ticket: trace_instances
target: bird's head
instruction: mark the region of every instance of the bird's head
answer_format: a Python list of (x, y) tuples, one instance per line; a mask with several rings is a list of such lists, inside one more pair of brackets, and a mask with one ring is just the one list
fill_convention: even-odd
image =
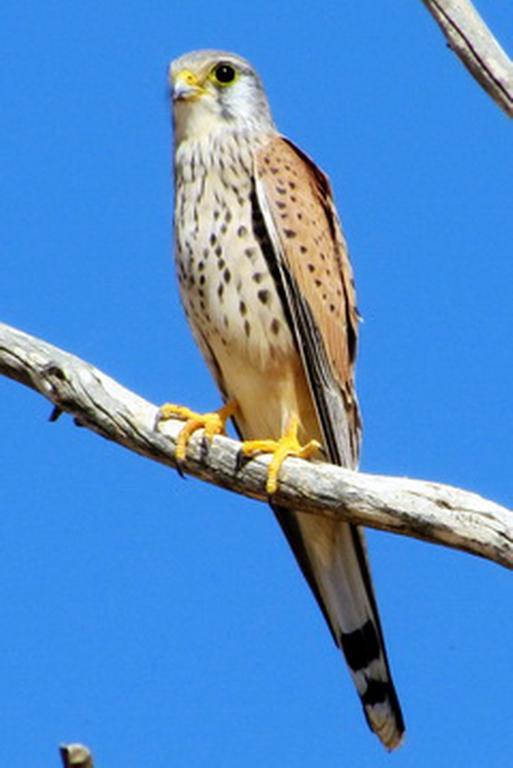
[(172, 93), (176, 143), (189, 138), (196, 139), (207, 134), (233, 130), (267, 132), (274, 129), (267, 99), (260, 78), (248, 62), (235, 54), (209, 50), (202, 50), (185, 54), (171, 63), (169, 70), (169, 77)]

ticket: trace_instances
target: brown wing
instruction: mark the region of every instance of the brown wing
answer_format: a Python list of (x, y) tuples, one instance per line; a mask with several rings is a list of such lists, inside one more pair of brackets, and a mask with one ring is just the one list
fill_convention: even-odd
[[(260, 193), (258, 197), (265, 217), (272, 219), (272, 230), (277, 238), (276, 251), (281, 253), (289, 277), (295, 282), (289, 297), (297, 313), (304, 314), (299, 325), (304, 333), (299, 345), (307, 358), (314, 356), (313, 372), (310, 358), (305, 361), (308, 374), (321, 378), (327, 402), (323, 403), (315, 381), (310, 381), (331, 460), (337, 463), (356, 465), (358, 452), (360, 423), (354, 388), (354, 367), (357, 343), (358, 323), (353, 277), (345, 242), (334, 206), (328, 179), (307, 156), (287, 140), (278, 136), (265, 145), (256, 155), (256, 177)], [(350, 444), (349, 462), (346, 447), (333, 447), (332, 425), (337, 423), (340, 434), (341, 416), (348, 423), (347, 438)], [(343, 413), (334, 413), (337, 409), (336, 399), (342, 400)], [(306, 306), (298, 307), (298, 296)]]
[[(354, 387), (354, 366), (356, 353), (358, 317), (351, 269), (345, 243), (334, 207), (328, 180), (309, 158), (284, 138), (276, 137), (257, 152), (255, 166), (256, 201), (263, 216), (270, 247), (262, 248), (273, 274), (301, 356), (329, 458), (332, 462), (345, 466), (356, 466), (359, 446), (360, 422)], [(400, 743), (404, 729), (403, 719), (391, 676), (361, 529), (321, 518), (316, 519), (273, 506), (275, 513), (303, 572), (323, 612), (337, 645), (343, 650), (370, 725), (389, 749)]]

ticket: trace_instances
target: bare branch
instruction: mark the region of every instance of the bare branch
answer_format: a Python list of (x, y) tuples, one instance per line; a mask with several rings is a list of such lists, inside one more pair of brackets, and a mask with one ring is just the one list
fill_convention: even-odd
[[(509, 568), (513, 568), (513, 512), (477, 495), (452, 487), (431, 482), (366, 474), (323, 463), (311, 463), (292, 458), (287, 460), (280, 473), (280, 486), (275, 498), (279, 505), (449, 546), (490, 559)], [(177, 467), (175, 453), (176, 437), (184, 423), (177, 421), (166, 422), (157, 431), (154, 427), (158, 408), (127, 389), (83, 360), (13, 328), (0, 324), (0, 373), (40, 392), (59, 409), (74, 415), (77, 422), (141, 455), (172, 467)], [(207, 451), (200, 434), (191, 440), (183, 470), (196, 477), (255, 499), (267, 500), (265, 488), (268, 457), (259, 457), (239, 466), (239, 442), (223, 437), (216, 438)]]
[(469, 0), (422, 0), (438, 23), (448, 41), (449, 46), (459, 57), (466, 67), (497, 104), (511, 117), (513, 117), (513, 63), (494, 37)]

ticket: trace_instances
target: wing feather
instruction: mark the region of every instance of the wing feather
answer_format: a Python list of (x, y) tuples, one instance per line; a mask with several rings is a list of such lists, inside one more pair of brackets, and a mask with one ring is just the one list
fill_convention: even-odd
[[(277, 285), (305, 371), (328, 457), (335, 464), (355, 468), (358, 462), (361, 426), (354, 384), (354, 367), (357, 347), (358, 319), (353, 278), (346, 245), (334, 205), (328, 179), (307, 156), (286, 139), (277, 135), (264, 146), (255, 156), (256, 201), (265, 224), (268, 241), (263, 250)], [(276, 515), (312, 591), (318, 601), (337, 645), (343, 650), (370, 725), (389, 749), (399, 746), (404, 730), (403, 719), (391, 676), (367, 558), (363, 533), (359, 528), (292, 512), (274, 507)]]
[(345, 241), (335, 209), (328, 179), (303, 153), (281, 136), (266, 144), (256, 157), (257, 194), (275, 251), (283, 258), (281, 274), (295, 321), (300, 350), (310, 381), (330, 460), (341, 465), (355, 467), (358, 460), (360, 437), (360, 416), (354, 386), (354, 366), (357, 346), (358, 322), (353, 276)]

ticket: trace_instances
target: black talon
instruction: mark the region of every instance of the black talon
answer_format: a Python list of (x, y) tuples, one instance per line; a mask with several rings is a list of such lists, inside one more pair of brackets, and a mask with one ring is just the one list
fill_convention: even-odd
[(251, 457), (244, 454), (242, 447), (237, 451), (236, 459), (235, 472), (238, 473), (242, 470), (251, 458)]
[(58, 420), (58, 419), (64, 412), (58, 405), (54, 406), (50, 414), (49, 418), (49, 422), (54, 422)]
[(201, 461), (205, 461), (207, 459), (210, 445), (210, 441), (208, 439), (204, 434), (201, 439), (200, 448), (200, 455)]

